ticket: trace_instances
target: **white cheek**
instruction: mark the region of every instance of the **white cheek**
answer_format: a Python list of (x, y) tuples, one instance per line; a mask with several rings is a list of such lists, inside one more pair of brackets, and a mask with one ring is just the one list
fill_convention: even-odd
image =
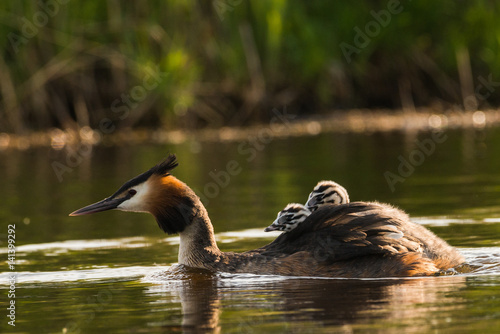
[(335, 193), (333, 196), (333, 200), (335, 204), (341, 204), (342, 202), (342, 198), (337, 194), (339, 193)]
[(342, 202), (342, 198), (337, 194), (339, 193), (335, 192), (324, 199), (323, 202), (326, 203), (341, 204)]
[(143, 212), (147, 212), (146, 199), (147, 195), (149, 191), (149, 186), (146, 182), (141, 184), (133, 187), (132, 189), (136, 190), (136, 194), (131, 198), (121, 203), (117, 208), (119, 210), (126, 211)]

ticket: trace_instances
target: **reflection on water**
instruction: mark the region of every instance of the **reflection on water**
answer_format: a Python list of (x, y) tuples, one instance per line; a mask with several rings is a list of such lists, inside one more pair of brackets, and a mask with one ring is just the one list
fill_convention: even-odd
[(349, 331), (377, 322), (381, 326), (396, 326), (415, 331), (425, 331), (437, 322), (445, 322), (446, 314), (435, 314), (436, 305), (447, 305), (446, 312), (457, 314), (464, 308), (461, 298), (448, 294), (465, 287), (466, 276), (458, 276), (441, 278), (403, 279), (366, 279), (362, 280), (342, 279), (312, 279), (265, 276), (217, 274), (194, 272), (177, 267), (166, 273), (155, 273), (146, 277), (143, 281), (156, 283), (145, 292), (156, 297), (160, 300), (167, 295), (172, 295), (179, 299), (182, 304), (183, 322), (184, 329), (209, 329), (220, 330), (221, 314), (227, 311), (238, 314), (238, 331), (251, 332), (277, 324), (284, 330), (294, 329), (302, 332), (312, 326), (340, 328)]

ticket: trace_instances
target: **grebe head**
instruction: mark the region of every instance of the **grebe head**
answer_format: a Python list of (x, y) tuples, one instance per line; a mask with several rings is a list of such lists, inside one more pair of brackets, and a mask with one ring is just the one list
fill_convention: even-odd
[(311, 212), (303, 204), (292, 203), (287, 205), (284, 209), (279, 212), (275, 221), (269, 226), (265, 230), (265, 232), (274, 231), (281, 231), (288, 232), (292, 230), (296, 227), (302, 222), (309, 216)]
[(319, 206), (326, 204), (335, 204), (337, 205), (349, 203), (349, 197), (347, 192), (345, 188), (338, 184), (332, 181), (320, 181), (309, 195), (308, 199), (306, 203), (306, 207), (312, 212), (318, 209)]
[(169, 155), (166, 159), (150, 169), (125, 183), (113, 194), (103, 200), (82, 208), (71, 213), (70, 216), (76, 216), (90, 214), (115, 209), (123, 211), (140, 212), (147, 212), (152, 214), (156, 219), (160, 228), (165, 232), (170, 234), (182, 232), (189, 223), (196, 196), (185, 184), (170, 174), (170, 171), (178, 165), (175, 155)]

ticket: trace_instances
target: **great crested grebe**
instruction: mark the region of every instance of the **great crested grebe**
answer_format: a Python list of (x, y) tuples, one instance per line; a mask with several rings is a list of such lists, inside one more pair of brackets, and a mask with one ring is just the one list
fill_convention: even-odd
[(349, 202), (349, 197), (345, 188), (332, 181), (320, 181), (309, 195), (306, 205), (295, 203), (288, 204), (285, 208), (278, 213), (275, 221), (269, 226), (265, 228), (264, 232), (279, 231), (289, 232), (302, 222), (314, 211), (318, 209), (321, 205), (332, 204), (337, 205), (344, 204)]
[[(282, 234), (271, 243), (263, 247), (242, 253), (221, 252), (217, 246), (212, 226), (206, 210), (199, 198), (187, 185), (170, 174), (171, 170), (178, 165), (175, 155), (170, 155), (162, 162), (127, 182), (108, 198), (75, 211), (69, 215), (76, 216), (114, 209), (137, 212), (149, 212), (155, 217), (161, 229), (169, 234), (180, 233), (180, 242), (178, 258), (179, 264), (221, 272), (333, 277), (398, 277), (436, 274), (440, 271), (454, 267), (464, 262), (463, 256), (444, 241), (420, 225), (411, 222), (405, 213), (388, 205), (358, 202), (339, 205), (325, 205), (308, 216), (305, 221), (292, 231)], [(389, 237), (390, 233), (401, 236), (397, 238)]]
[(275, 221), (269, 226), (265, 228), (264, 232), (277, 231), (281, 231), (288, 232), (295, 228), (307, 218), (311, 213), (311, 212), (305, 205), (296, 203), (290, 203), (282, 210), (278, 213)]

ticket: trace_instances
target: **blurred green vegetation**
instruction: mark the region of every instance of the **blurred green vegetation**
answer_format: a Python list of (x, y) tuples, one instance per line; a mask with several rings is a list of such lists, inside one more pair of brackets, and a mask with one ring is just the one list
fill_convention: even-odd
[(202, 1), (119, 1), (24, 0), (20, 1), (3, 1), (0, 5), (0, 132), (22, 133), (56, 127), (67, 129), (89, 126), (105, 133), (115, 129), (137, 126), (192, 129), (263, 122), (271, 117), (273, 108), (286, 106), (302, 116), (349, 108), (396, 108), (411, 109), (422, 106), (444, 109), (451, 108), (473, 109), (499, 106), (500, 98), (500, 19), (500, 2), (491, 0), (389, 1), (368, 0), (352, 2), (267, 0), (263, 1), (224, 0)]

